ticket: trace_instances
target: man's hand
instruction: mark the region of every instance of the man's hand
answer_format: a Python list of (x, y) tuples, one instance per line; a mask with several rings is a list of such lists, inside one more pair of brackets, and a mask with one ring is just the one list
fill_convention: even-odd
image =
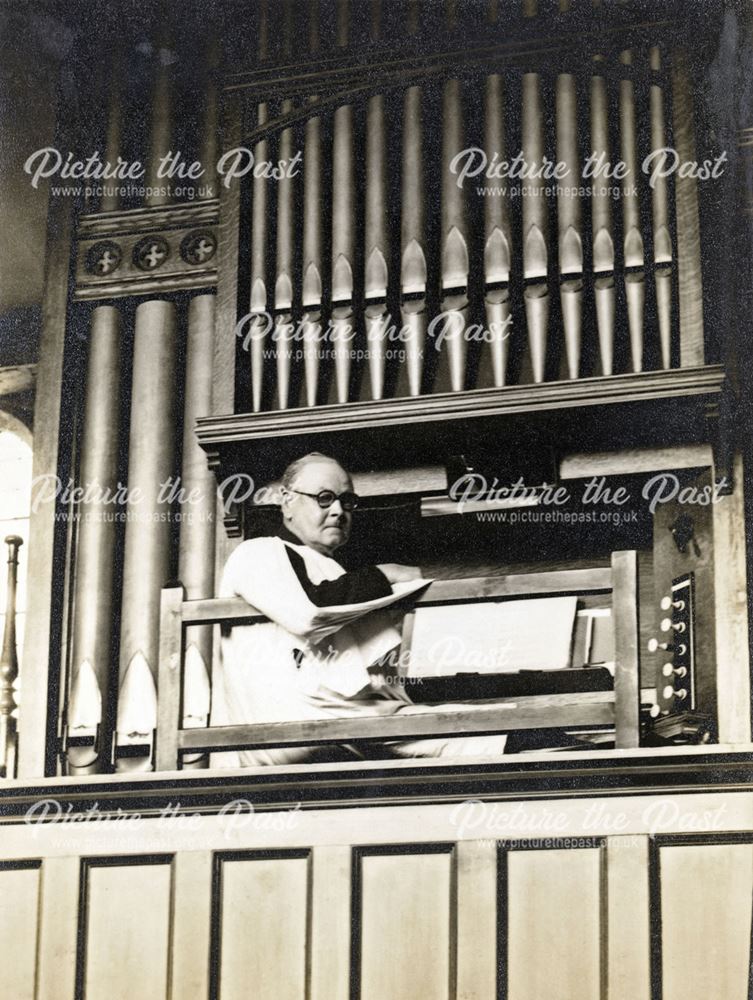
[(377, 568), (384, 574), (390, 584), (395, 584), (401, 582), (407, 582), (422, 579), (422, 574), (419, 567), (388, 563), (389, 564), (378, 564)]

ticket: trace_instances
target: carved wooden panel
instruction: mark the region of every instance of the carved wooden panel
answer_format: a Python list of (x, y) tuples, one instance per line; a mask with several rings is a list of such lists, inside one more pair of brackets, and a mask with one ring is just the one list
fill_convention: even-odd
[(79, 227), (76, 272), (76, 298), (82, 301), (213, 286), (217, 281), (218, 207), (216, 200), (164, 208), (147, 208), (84, 217)]

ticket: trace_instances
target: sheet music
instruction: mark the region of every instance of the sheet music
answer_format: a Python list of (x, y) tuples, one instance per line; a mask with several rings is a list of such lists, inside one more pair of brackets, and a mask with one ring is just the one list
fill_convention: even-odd
[(566, 596), (494, 602), (484, 602), (417, 609), (407, 672), (409, 677), (447, 676), (459, 673), (505, 673), (529, 669), (542, 670), (567, 669), (570, 665), (577, 596)]

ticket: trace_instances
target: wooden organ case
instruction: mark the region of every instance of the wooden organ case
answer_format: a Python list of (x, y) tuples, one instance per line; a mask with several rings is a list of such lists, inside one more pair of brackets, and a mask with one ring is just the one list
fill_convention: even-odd
[[(739, 194), (750, 172), (748, 134), (726, 100), (737, 84), (724, 67), (749, 52), (750, 24), (740, 6), (569, 0), (320, 0), (247, 3), (219, 3), (211, 32), (200, 16), (126, 19), (122, 57), (113, 57), (121, 27), (111, 13), (80, 47), (77, 73), (99, 96), (60, 139), (145, 163), (143, 186), (50, 203), (49, 265), (35, 445), (35, 475), (102, 487), (85, 498), (67, 490), (32, 511), (27, 629), (21, 680), (17, 777), (0, 785), (0, 925), (20, 948), (3, 982), (19, 997), (184, 997), (340, 1000), (469, 1000), (747, 998), (753, 890), (750, 683), (745, 526), (750, 515), (750, 370), (729, 311), (743, 289), (751, 253)], [(314, 449), (336, 457), (351, 473), (362, 501), (345, 561), (418, 563), (452, 601), (472, 581), (472, 599), (579, 593), (567, 670), (432, 676), (427, 701), (525, 698), (526, 725), (503, 758), (468, 762), (373, 760), (227, 770), (209, 767), (208, 749), (273, 743), (274, 732), (210, 739), (212, 672), (219, 648), (212, 622), (237, 620), (238, 603), (214, 600), (220, 570), (233, 546), (276, 525), (275, 487), (288, 461)], [(567, 692), (598, 704), (597, 723), (536, 729), (530, 698)], [(355, 738), (342, 721), (281, 740)], [(721, 164), (716, 176), (659, 167), (670, 148), (681, 164)], [(178, 148), (204, 170), (189, 186), (174, 157)], [(628, 727), (613, 718), (627, 676)], [(567, 175), (547, 178), (543, 165), (561, 162)], [(736, 168), (723, 169), (725, 149), (736, 148)], [(521, 163), (541, 164), (542, 173), (521, 177)], [(495, 730), (466, 715), (469, 732)], [(611, 679), (610, 660), (633, 665)]]
[[(584, 22), (565, 4), (545, 45), (534, 32), (534, 4), (505, 44), (471, 45), (433, 52), (414, 19), (399, 48), (389, 41), (395, 10), (387, 5), (362, 22), (340, 11), (334, 28), (336, 45), (346, 47), (360, 31), (373, 48), (367, 84), (359, 66), (331, 72), (320, 59), (318, 30), (311, 20), (308, 37), (284, 22), (280, 42), (283, 63), (307, 37), (312, 62), (291, 72), (263, 69), (265, 36), (261, 35), (260, 68), (239, 74), (227, 85), (237, 151), (229, 162), (243, 176), (230, 200), (237, 237), (229, 267), (223, 344), (224, 412), (198, 420), (197, 436), (223, 484), (244, 473), (266, 488), (291, 459), (311, 449), (333, 454), (352, 472), (365, 501), (349, 551), (354, 563), (384, 559), (421, 564), (428, 575), (477, 576), (602, 564), (616, 548), (638, 549), (640, 568), (640, 653), (646, 741), (709, 741), (717, 734), (714, 570), (708, 550), (693, 577), (693, 611), (686, 623), (694, 654), (668, 672), (665, 602), (674, 582), (669, 511), (693, 469), (705, 472), (715, 502), (732, 491), (728, 432), (731, 399), (717, 339), (704, 316), (700, 185), (690, 170), (658, 170), (670, 154), (686, 164), (698, 162), (692, 50), (663, 41), (677, 29), (675, 22), (636, 23), (626, 11), (591, 11)], [(231, 490), (224, 512), (230, 535), (268, 532), (268, 512)], [(271, 159), (282, 167), (297, 155), (301, 172), (272, 181), (248, 166)], [(504, 504), (498, 486), (530, 486), (534, 499)], [(504, 15), (492, 4), (482, 17), (492, 36)], [(480, 4), (462, 9), (467, 26), (482, 15)], [(556, 488), (569, 496), (562, 511), (551, 499)], [(711, 546), (711, 514), (704, 506), (705, 536)]]

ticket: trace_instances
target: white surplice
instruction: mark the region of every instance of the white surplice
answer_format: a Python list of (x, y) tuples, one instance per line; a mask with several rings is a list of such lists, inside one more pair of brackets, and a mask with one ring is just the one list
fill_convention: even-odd
[[(302, 558), (309, 581), (315, 585), (340, 578), (346, 572), (337, 561), (302, 544), (293, 544), (278, 537), (264, 537), (242, 542), (229, 558), (222, 575), (218, 596), (240, 596), (270, 620), (263, 623), (233, 627), (221, 639), (221, 661), (213, 676), (212, 725), (272, 722), (425, 711), (424, 706), (413, 706), (401, 684), (377, 684), (368, 668), (387, 656), (400, 642), (400, 634), (383, 608), (427, 584), (427, 580), (394, 586), (391, 596), (339, 607), (319, 607), (310, 600), (291, 563), (288, 547)], [(391, 750), (403, 756), (439, 756), (447, 753), (480, 755), (503, 752), (505, 737), (449, 738), (390, 742)], [(227, 766), (286, 763), (306, 760), (311, 748), (300, 747), (212, 754), (212, 766)]]

